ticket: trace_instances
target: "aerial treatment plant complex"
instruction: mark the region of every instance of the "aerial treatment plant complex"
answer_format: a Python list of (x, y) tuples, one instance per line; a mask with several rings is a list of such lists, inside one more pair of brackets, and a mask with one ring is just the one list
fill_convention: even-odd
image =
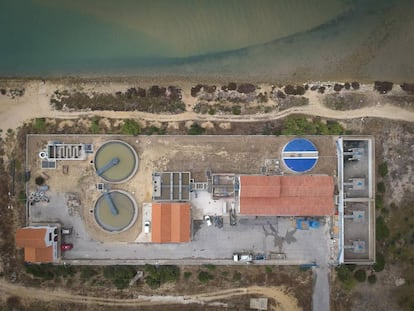
[(204, 264), (238, 264), (246, 261), (256, 264), (312, 264), (335, 265), (343, 263), (365, 264), (375, 262), (374, 167), (374, 142), (372, 137), (350, 136), (312, 136), (302, 137), (280, 136), (170, 136), (27, 135), (27, 190), (26, 226), (16, 231), (16, 244), (25, 251), (25, 261), (35, 263), (47, 262), (79, 264), (89, 263), (100, 264)]

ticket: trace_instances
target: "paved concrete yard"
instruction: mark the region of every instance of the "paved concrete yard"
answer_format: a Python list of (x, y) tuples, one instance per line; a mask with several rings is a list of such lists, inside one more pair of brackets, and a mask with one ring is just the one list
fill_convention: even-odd
[[(73, 235), (63, 237), (63, 241), (75, 244), (73, 250), (63, 253), (63, 260), (109, 260), (113, 263), (176, 262), (186, 263), (213, 260), (218, 263), (232, 263), (232, 252), (247, 250), (257, 253), (286, 253), (286, 259), (271, 262), (283, 264), (297, 264), (315, 262), (326, 265), (329, 255), (329, 224), (322, 224), (320, 228), (303, 231), (295, 230), (293, 219), (276, 217), (238, 217), (238, 226), (230, 226), (228, 213), (223, 209), (223, 203), (206, 197), (206, 193), (199, 191), (197, 199), (192, 192), (193, 239), (191, 243), (177, 244), (154, 244), (148, 243), (150, 236), (142, 234), (143, 222), (151, 217), (150, 211), (144, 204), (152, 201), (152, 173), (167, 171), (190, 171), (192, 180), (205, 183), (207, 170), (217, 173), (258, 174), (266, 159), (280, 159), (280, 153), (284, 145), (294, 137), (258, 136), (141, 136), (137, 137), (85, 135), (81, 136), (37, 135), (28, 135), (27, 169), (31, 171), (32, 178), (28, 184), (28, 193), (38, 190), (33, 180), (41, 174), (47, 173), (46, 182), (51, 189), (45, 193), (50, 197), (50, 203), (38, 203), (28, 207), (28, 223), (45, 222), (58, 222), (65, 226), (73, 227)], [(135, 198), (138, 208), (138, 216), (133, 226), (123, 233), (108, 233), (101, 229), (94, 220), (93, 208), (96, 200), (100, 194), (96, 189), (96, 183), (103, 181), (95, 174), (91, 161), (95, 158), (91, 155), (84, 161), (58, 161), (56, 170), (40, 170), (39, 153), (50, 140), (57, 140), (67, 143), (93, 143), (95, 152), (106, 140), (120, 139), (129, 143), (137, 152), (139, 159), (139, 166), (136, 175), (125, 183), (112, 185), (110, 189), (119, 189), (127, 191)], [(310, 173), (335, 175), (337, 161), (335, 143), (335, 137), (325, 136), (308, 137), (317, 146), (319, 153), (319, 161)], [(207, 227), (201, 218), (205, 215), (223, 215), (224, 224), (223, 228)], [(80, 207), (67, 207), (67, 193), (74, 193), (79, 197)], [(280, 161), (281, 169), (285, 174), (291, 174)], [(63, 165), (67, 166), (68, 172), (64, 173), (62, 169)]]

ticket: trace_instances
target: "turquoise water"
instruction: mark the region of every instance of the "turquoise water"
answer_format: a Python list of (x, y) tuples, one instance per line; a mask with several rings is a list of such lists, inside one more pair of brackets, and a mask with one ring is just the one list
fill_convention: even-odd
[(312, 58), (321, 59), (322, 67), (328, 63), (320, 56), (332, 57), (324, 48), (352, 53), (354, 48), (366, 41), (372, 30), (387, 14), (389, 6), (409, 5), (409, 1), (295, 0), (225, 0), (186, 1), (173, 0), (134, 1), (96, 0), (90, 1), (76, 0), (1, 0), (0, 5), (0, 76), (91, 74), (122, 74), (135, 75), (168, 74), (188, 76), (197, 75), (250, 76), (288, 74), (306, 75)]

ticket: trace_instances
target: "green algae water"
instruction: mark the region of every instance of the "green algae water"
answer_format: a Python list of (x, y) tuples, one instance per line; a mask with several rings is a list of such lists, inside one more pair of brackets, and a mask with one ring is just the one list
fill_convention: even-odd
[[(125, 0), (121, 1), (111, 0), (1, 0), (0, 5), (0, 76), (40, 76), (98, 74), (111, 75), (170, 74), (187, 76), (209, 74), (215, 75), (264, 74), (275, 66), (283, 72), (283, 66), (292, 68), (288, 58), (300, 63), (299, 72), (309, 70), (305, 65), (313, 56), (318, 57), (318, 49), (330, 43), (333, 50), (351, 49), (354, 44), (363, 44), (361, 36), (370, 32), (373, 26), (381, 20), (386, 8), (377, 9), (382, 2), (386, 5), (407, 1), (302, 0), (199, 0), (159, 0), (145, 1)], [(349, 39), (350, 32), (356, 34), (354, 40)]]

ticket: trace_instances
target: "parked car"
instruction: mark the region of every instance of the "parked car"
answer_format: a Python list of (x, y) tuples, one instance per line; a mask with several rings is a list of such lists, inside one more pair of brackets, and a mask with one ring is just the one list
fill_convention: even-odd
[(150, 231), (150, 221), (145, 221), (144, 224), (144, 233), (148, 234)]
[(61, 246), (61, 250), (64, 251), (73, 249), (73, 244), (69, 243), (62, 243)]
[(206, 221), (207, 226), (211, 226), (212, 224), (212, 222), (210, 216), (206, 215), (204, 217), (205, 223)]
[(253, 261), (253, 255), (251, 253), (247, 253), (241, 252), (243, 253), (235, 253), (233, 254), (233, 258), (234, 262), (244, 262), (249, 263)]
[(70, 235), (72, 232), (72, 227), (64, 228), (62, 226), (61, 230), (61, 234), (64, 235)]

